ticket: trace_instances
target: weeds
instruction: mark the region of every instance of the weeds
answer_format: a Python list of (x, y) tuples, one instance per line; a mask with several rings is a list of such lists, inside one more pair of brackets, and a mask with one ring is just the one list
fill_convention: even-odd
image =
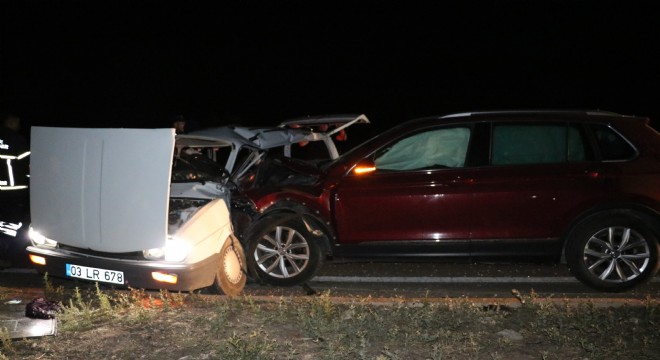
[(58, 316), (62, 323), (61, 327), (64, 330), (84, 331), (92, 328), (96, 319), (95, 314), (100, 313), (100, 309), (94, 307), (90, 301), (85, 301), (79, 288), (75, 287), (73, 297), (69, 299), (68, 305), (64, 307), (62, 313)]
[(12, 355), (17, 351), (14, 347), (8, 330), (4, 328), (0, 328), (0, 360), (9, 359), (8, 355)]
[(242, 359), (248, 360), (251, 359), (259, 360), (269, 358), (275, 358), (277, 345), (276, 341), (268, 339), (268, 335), (263, 333), (263, 331), (255, 331), (249, 334), (234, 334), (226, 340), (223, 349), (223, 354), (229, 358)]
[(99, 303), (99, 305), (100, 311), (106, 314), (111, 314), (113, 310), (113, 308), (111, 304), (111, 300), (109, 296), (101, 291), (99, 287), (98, 283), (95, 283), (96, 297)]
[(230, 312), (228, 303), (225, 301), (219, 301), (215, 303), (213, 314), (216, 316), (213, 318), (211, 318), (212, 323), (211, 326), (211, 330), (216, 333), (223, 331), (227, 324), (226, 324), (229, 313)]
[(54, 286), (50, 280), (47, 272), (44, 275), (44, 290), (46, 297), (52, 300), (56, 301), (60, 301), (60, 302), (64, 300), (64, 288), (61, 286)]
[[(655, 358), (660, 338), (657, 326), (660, 322), (660, 305), (648, 299), (639, 307), (600, 308), (591, 303), (576, 306), (568, 303), (544, 301), (535, 294), (517, 293), (524, 303), (516, 307), (497, 305), (476, 305), (465, 299), (408, 301), (398, 298), (388, 305), (377, 304), (367, 297), (344, 303), (337, 302), (328, 291), (315, 297), (281, 298), (265, 301), (246, 296), (238, 299), (166, 292), (148, 293), (142, 290), (103, 291), (98, 286), (87, 291), (76, 288), (68, 295), (57, 341), (50, 341), (46, 338), (12, 342), (1, 332), (0, 360), (11, 358), (35, 358), (45, 353), (54, 358), (110, 358), (119, 351), (123, 354), (138, 354), (145, 359), (174, 358), (296, 359), (303, 358), (344, 359), (496, 359), (519, 358), (551, 359), (572, 358)], [(523, 336), (523, 341), (499, 336), (499, 332), (511, 328)], [(102, 345), (98, 336), (113, 336), (107, 345)]]

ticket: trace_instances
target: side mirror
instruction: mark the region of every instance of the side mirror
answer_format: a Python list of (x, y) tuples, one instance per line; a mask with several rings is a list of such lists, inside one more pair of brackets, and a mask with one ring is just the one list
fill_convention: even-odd
[(352, 172), (356, 175), (363, 175), (371, 173), (377, 170), (374, 162), (371, 160), (364, 160), (362, 161), (361, 161), (354, 167)]

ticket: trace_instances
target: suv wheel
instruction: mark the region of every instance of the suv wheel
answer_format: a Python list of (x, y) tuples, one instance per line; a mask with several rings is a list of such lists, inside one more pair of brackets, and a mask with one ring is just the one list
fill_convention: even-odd
[(313, 277), (322, 264), (321, 247), (318, 240), (309, 232), (301, 219), (281, 216), (275, 216), (264, 219), (258, 229), (249, 240), (248, 265), (251, 272), (255, 277), (263, 282), (280, 286), (288, 286), (301, 284)]
[(649, 220), (614, 212), (588, 219), (577, 225), (570, 236), (566, 254), (568, 264), (573, 274), (581, 281), (587, 285), (599, 290), (615, 292), (624, 291), (648, 280), (658, 272), (658, 241), (655, 235), (646, 224)]
[(245, 254), (242, 245), (233, 235), (226, 239), (221, 249), (219, 255), (220, 259), (218, 268), (215, 275), (215, 279), (214, 283), (211, 287), (212, 292), (218, 294), (224, 294), (231, 297), (240, 295), (246, 283), (247, 278)]

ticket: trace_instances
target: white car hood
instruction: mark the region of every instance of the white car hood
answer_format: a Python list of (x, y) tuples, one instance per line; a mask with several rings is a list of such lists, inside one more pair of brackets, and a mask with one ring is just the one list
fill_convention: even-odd
[(62, 244), (104, 252), (129, 252), (164, 246), (167, 235), (168, 204), (173, 153), (175, 138), (174, 129), (95, 129), (32, 127), (31, 138), (31, 161), (30, 200), (32, 227), (43, 235)]

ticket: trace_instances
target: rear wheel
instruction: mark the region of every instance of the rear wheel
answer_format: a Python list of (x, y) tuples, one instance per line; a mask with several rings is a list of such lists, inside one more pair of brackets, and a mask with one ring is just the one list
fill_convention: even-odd
[(627, 290), (652, 278), (658, 272), (658, 240), (647, 224), (652, 220), (615, 212), (593, 217), (578, 224), (570, 237), (566, 254), (568, 264), (573, 274), (582, 282), (596, 289), (615, 292)]
[(248, 263), (251, 273), (261, 281), (272, 285), (287, 286), (301, 284), (313, 277), (323, 263), (322, 248), (319, 243), (320, 239), (310, 233), (301, 219), (297, 218), (275, 216), (264, 220), (249, 240)]
[(218, 267), (216, 271), (214, 284), (212, 286), (212, 291), (218, 294), (224, 294), (231, 297), (240, 295), (246, 283), (247, 278), (246, 269), (246, 261), (243, 247), (233, 235), (227, 238), (220, 251), (219, 255), (220, 259)]

